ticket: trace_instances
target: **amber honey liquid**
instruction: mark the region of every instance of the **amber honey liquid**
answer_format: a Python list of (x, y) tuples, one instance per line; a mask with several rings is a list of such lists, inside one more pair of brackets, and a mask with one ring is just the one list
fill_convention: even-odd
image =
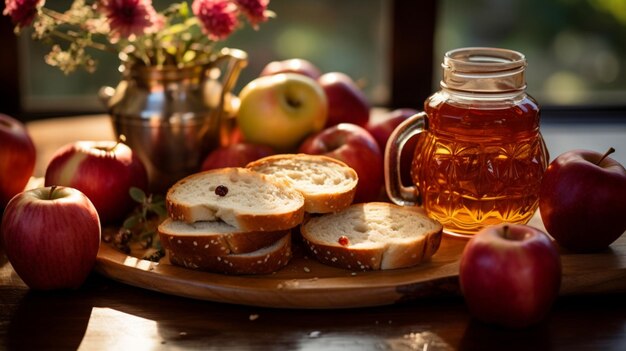
[(526, 223), (534, 213), (538, 205), (538, 194), (542, 175), (548, 164), (548, 154), (539, 131), (538, 105), (526, 95), (514, 103), (509, 102), (499, 105), (489, 104), (489, 108), (452, 103), (435, 94), (425, 103), (425, 110), (428, 116), (428, 131), (424, 133), (414, 158), (412, 169), (413, 180), (419, 187), (423, 206), (428, 213), (442, 223), (446, 232), (453, 235), (465, 236), (474, 234), (483, 227), (504, 222), (515, 223)]

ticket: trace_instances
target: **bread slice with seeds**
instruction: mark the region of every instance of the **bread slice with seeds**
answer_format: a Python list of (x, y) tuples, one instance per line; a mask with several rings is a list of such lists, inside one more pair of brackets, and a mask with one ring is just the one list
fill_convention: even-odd
[(355, 270), (382, 270), (402, 268), (416, 265), (429, 258), (438, 250), (442, 235), (442, 226), (439, 222), (427, 217), (423, 211), (416, 207), (400, 206), (389, 203), (374, 202), (355, 204), (340, 212), (307, 219), (300, 228), (303, 239), (311, 252), (320, 262), (337, 267)]
[(304, 215), (304, 197), (300, 192), (291, 187), (288, 183), (245, 168), (232, 167), (219, 169), (193, 174), (180, 180), (169, 189), (166, 196), (166, 207), (171, 218), (175, 220), (190, 223), (201, 221), (214, 221), (221, 220), (243, 231), (277, 231), (293, 228), (302, 222)]
[(251, 252), (271, 245), (289, 233), (289, 230), (247, 232), (220, 221), (204, 221), (187, 223), (166, 218), (158, 227), (158, 233), (160, 241), (164, 249), (176, 252), (179, 257), (199, 255), (214, 256), (224, 256), (230, 254), (238, 254)]
[(248, 164), (246, 168), (289, 182), (292, 186), (303, 194), (305, 201), (305, 212), (312, 213), (327, 213), (340, 211), (352, 204), (356, 190), (358, 179), (357, 173), (350, 167), (343, 162), (323, 155), (294, 154), (280, 154), (263, 158)]
[(180, 255), (176, 250), (167, 250), (167, 256), (172, 264), (192, 269), (227, 274), (239, 275), (268, 274), (279, 270), (288, 264), (292, 256), (291, 243), (291, 235), (287, 234), (272, 244), (255, 251), (247, 253), (214, 256), (201, 254), (187, 255)]

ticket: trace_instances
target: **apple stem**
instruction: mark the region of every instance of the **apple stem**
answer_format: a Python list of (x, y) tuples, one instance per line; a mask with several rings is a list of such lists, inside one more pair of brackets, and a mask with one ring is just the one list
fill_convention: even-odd
[(616, 151), (613, 147), (610, 147), (605, 154), (601, 157), (599, 161), (594, 164), (599, 165), (600, 165), (605, 158)]
[(114, 151), (118, 145), (123, 144), (126, 142), (126, 138), (124, 134), (120, 134), (120, 136), (119, 136), (116, 144), (107, 151), (111, 152)]
[(56, 190), (57, 186), (58, 185), (53, 185), (52, 184), (51, 189), (49, 193), (48, 199), (51, 200), (52, 200), (52, 196), (54, 191)]
[(503, 234), (504, 238), (509, 239), (510, 231), (510, 229), (508, 225), (504, 225), (503, 228)]

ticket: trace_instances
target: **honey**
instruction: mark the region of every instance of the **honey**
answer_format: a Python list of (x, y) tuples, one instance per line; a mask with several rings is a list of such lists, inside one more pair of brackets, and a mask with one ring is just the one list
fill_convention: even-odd
[(497, 106), (490, 102), (488, 108), (478, 108), (477, 104), (471, 108), (451, 102), (442, 96), (433, 96), (424, 107), (428, 116), (429, 132), (424, 134), (412, 165), (412, 178), (420, 190), (422, 204), (429, 215), (441, 222), (449, 233), (471, 235), (486, 226), (504, 222), (525, 223), (531, 218), (538, 205), (538, 193), (542, 175), (548, 163), (546, 147), (539, 132), (539, 108), (533, 99), (525, 95), (518, 101)]

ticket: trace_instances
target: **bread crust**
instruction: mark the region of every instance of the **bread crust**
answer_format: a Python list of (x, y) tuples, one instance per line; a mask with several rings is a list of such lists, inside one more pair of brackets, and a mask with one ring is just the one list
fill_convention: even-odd
[(264, 248), (250, 253), (242, 254), (233, 254), (222, 256), (215, 256), (198, 254), (192, 255), (180, 255), (176, 250), (170, 250), (166, 251), (169, 259), (172, 264), (191, 269), (224, 274), (239, 275), (246, 275), (269, 274), (277, 271), (286, 266), (292, 257), (291, 240), (291, 235), (287, 234), (277, 241), (269, 248)]
[(301, 154), (279, 154), (265, 157), (250, 163), (245, 167), (264, 174), (263, 169), (269, 167), (278, 162), (287, 160), (304, 164), (308, 162), (321, 165), (328, 164), (332, 164), (340, 167), (346, 171), (349, 175), (348, 180), (353, 180), (350, 188), (339, 190), (330, 186), (328, 192), (316, 193), (312, 193), (297, 187), (297, 183), (293, 181), (293, 186), (303, 194), (305, 201), (304, 211), (308, 213), (328, 213), (337, 212), (350, 206), (354, 199), (358, 182), (358, 176), (356, 171), (343, 162), (339, 160), (323, 155), (312, 155), (299, 153)]
[[(443, 228), (441, 224), (429, 218), (420, 211), (410, 209), (414, 214), (434, 223), (436, 229), (428, 231), (417, 236), (412, 241), (391, 239), (385, 243), (375, 243), (366, 247), (355, 247), (350, 244), (341, 245), (339, 239), (341, 235), (338, 233), (336, 242), (324, 242), (317, 239), (316, 233), (310, 232), (308, 224), (312, 221), (327, 220), (324, 216), (307, 218), (300, 228), (301, 235), (308, 249), (314, 257), (322, 263), (341, 268), (353, 270), (383, 270), (403, 268), (416, 265), (430, 258), (438, 249), (441, 241)], [(369, 203), (369, 205), (384, 206), (392, 209), (399, 206), (388, 203)], [(360, 203), (350, 206), (360, 208), (368, 204)], [(401, 208), (403, 212), (408, 208)]]
[(233, 231), (226, 233), (205, 232), (199, 233), (196, 231), (174, 231), (170, 226), (172, 219), (168, 218), (161, 223), (158, 228), (158, 233), (160, 241), (164, 249), (175, 251), (180, 257), (197, 255), (224, 256), (230, 254), (237, 254), (253, 252), (267, 246), (271, 245), (289, 233), (289, 230), (257, 232), (248, 232), (239, 230), (233, 227)]

